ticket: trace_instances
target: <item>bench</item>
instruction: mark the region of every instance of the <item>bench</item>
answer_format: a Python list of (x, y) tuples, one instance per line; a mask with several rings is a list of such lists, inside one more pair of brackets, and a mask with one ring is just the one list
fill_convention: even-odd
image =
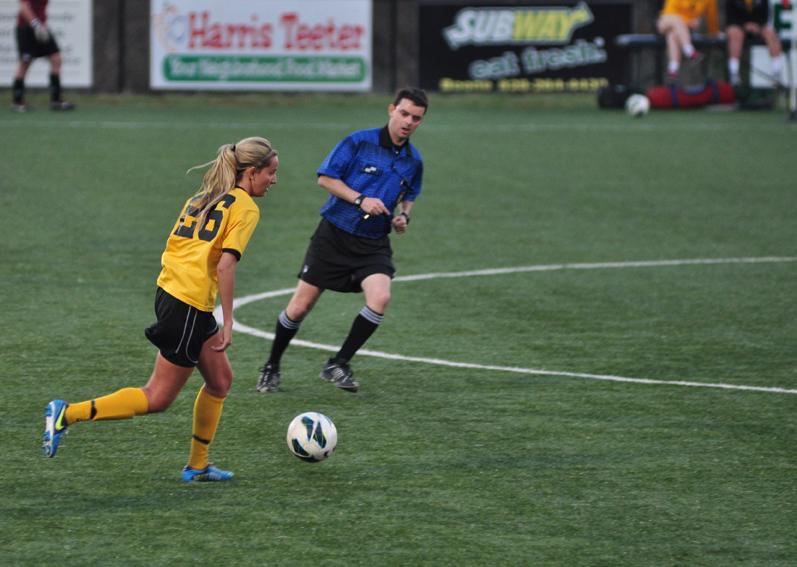
[[(664, 37), (658, 34), (646, 34), (639, 33), (635, 34), (624, 34), (618, 35), (615, 39), (615, 46), (626, 49), (647, 48), (665, 48), (665, 42)], [(692, 33), (692, 41), (696, 48), (701, 49), (717, 48), (718, 47), (724, 48), (726, 44), (725, 36), (714, 36), (697, 33)]]
[[(632, 78), (632, 61), (631, 54), (638, 51), (651, 50), (659, 52), (663, 54), (666, 48), (666, 43), (663, 35), (652, 33), (632, 33), (617, 35), (614, 41), (616, 47), (624, 51), (624, 79), (628, 85)], [(692, 33), (692, 43), (699, 50), (707, 52), (713, 50), (721, 49), (724, 53), (726, 46), (726, 39), (724, 35), (714, 36), (701, 33)], [(655, 82), (661, 81), (663, 75), (663, 55), (655, 58)], [(746, 45), (764, 45), (762, 38), (756, 37), (746, 38)], [(785, 52), (790, 48), (790, 39), (780, 38)]]

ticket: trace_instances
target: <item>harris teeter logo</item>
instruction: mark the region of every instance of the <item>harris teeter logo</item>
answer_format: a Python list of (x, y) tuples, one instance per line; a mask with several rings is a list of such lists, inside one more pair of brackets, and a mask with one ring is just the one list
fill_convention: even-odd
[(315, 17), (304, 12), (287, 9), (265, 13), (215, 10), (184, 10), (165, 1), (161, 10), (152, 15), (153, 36), (163, 55), (158, 57), (161, 76), (168, 82), (297, 83), (360, 83), (368, 79), (369, 61), (364, 52), (368, 36), (366, 27), (358, 21), (335, 15)]
[(454, 24), (443, 30), (443, 36), (450, 47), (455, 50), (466, 45), (554, 44), (565, 44), (570, 42), (574, 31), (594, 21), (593, 15), (586, 3), (582, 1), (574, 7), (468, 8), (462, 9), (456, 14)]

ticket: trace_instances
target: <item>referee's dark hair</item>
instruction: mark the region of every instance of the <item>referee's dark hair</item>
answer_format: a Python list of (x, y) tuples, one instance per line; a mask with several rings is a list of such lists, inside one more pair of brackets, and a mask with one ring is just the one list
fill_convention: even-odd
[(416, 105), (422, 107), (427, 110), (429, 105), (427, 96), (424, 90), (416, 87), (404, 87), (397, 92), (392, 105), (397, 106), (402, 99), (407, 99), (411, 101)]

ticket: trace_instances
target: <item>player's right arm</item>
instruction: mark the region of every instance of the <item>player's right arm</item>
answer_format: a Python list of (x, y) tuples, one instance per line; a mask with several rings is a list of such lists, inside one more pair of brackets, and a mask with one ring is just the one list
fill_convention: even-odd
[(26, 0), (20, 0), (20, 13), (25, 21), (26, 20), (33, 29), (37, 40), (42, 43), (47, 42), (50, 38), (50, 32), (47, 27), (37, 16), (29, 2)]
[[(340, 179), (333, 178), (323, 175), (318, 175), (318, 185), (334, 196), (349, 203), (354, 203), (356, 199), (360, 196), (360, 193), (350, 187)], [(360, 209), (366, 213), (373, 215), (390, 214), (390, 213), (380, 198), (364, 197), (360, 205)]]

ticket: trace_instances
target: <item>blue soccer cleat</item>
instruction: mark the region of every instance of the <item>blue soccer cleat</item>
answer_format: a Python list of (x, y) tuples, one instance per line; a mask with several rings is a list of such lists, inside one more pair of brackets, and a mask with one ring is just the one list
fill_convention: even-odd
[(60, 442), (61, 436), (67, 433), (67, 425), (65, 422), (65, 411), (69, 404), (62, 400), (52, 400), (47, 406), (45, 410), (45, 430), (42, 437), (42, 446), (45, 457), (51, 458), (55, 456)]
[(234, 475), (233, 472), (220, 469), (211, 464), (208, 465), (208, 466), (202, 469), (194, 469), (188, 466), (184, 466), (182, 473), (182, 480), (185, 482), (214, 482), (227, 481), (232, 479)]

